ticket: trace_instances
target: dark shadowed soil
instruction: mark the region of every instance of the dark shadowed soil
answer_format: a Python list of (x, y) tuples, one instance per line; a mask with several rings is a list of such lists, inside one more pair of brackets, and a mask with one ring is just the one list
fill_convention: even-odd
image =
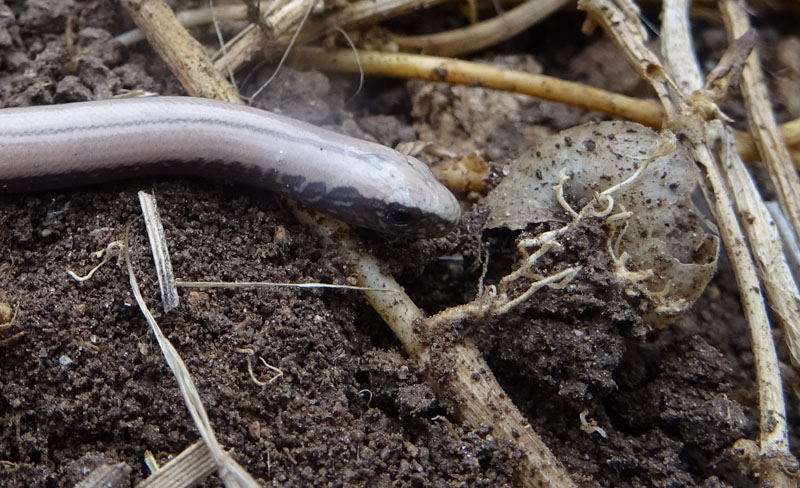
[[(19, 311), (7, 335), (25, 334), (0, 344), (0, 486), (71, 487), (102, 462), (127, 462), (132, 485), (149, 475), (143, 460), (147, 450), (162, 464), (200, 438), (159, 349), (130, 292), (124, 268), (112, 260), (82, 284), (68, 277), (67, 269), (83, 275), (98, 262), (93, 253), (122, 238), (131, 221), (134, 266), (150, 307), (191, 371), (220, 442), (263, 486), (510, 486), (519, 454), (482, 426), (459, 424), (450, 416), (447, 401), (434, 396), (387, 327), (356, 291), (284, 289), (181, 291), (181, 307), (160, 315), (160, 299), (136, 193), (146, 189), (157, 197), (177, 278), (188, 280), (353, 283), (350, 265), (335, 248), (326, 249), (289, 214), (278, 197), (228, 182), (153, 177), (55, 192), (0, 196), (0, 324)], [(529, 305), (500, 319), (474, 324), (469, 331), (508, 394), (581, 486), (756, 486), (757, 482), (741, 471), (729, 448), (739, 438), (757, 436), (758, 420), (752, 356), (734, 279), (723, 258), (720, 272), (690, 313), (669, 329), (654, 330), (639, 318), (635, 305), (609, 283), (610, 262), (587, 262), (580, 292), (542, 290)], [(520, 96), (375, 78), (352, 100), (357, 78), (285, 69), (257, 105), (390, 146), (419, 138), (460, 151), (479, 150), (494, 166), (495, 181), (509, 162), (545, 134), (600, 116)], [(132, 26), (112, 0), (0, 0), (0, 107), (39, 105), (107, 98), (133, 88), (174, 95), (183, 93), (167, 69), (144, 44), (128, 50), (111, 39)], [(503, 231), (481, 233), (479, 207), (449, 237), (421, 242), (359, 230), (365, 244), (429, 314), (473, 298), (481, 269), (478, 257), (491, 248), (490, 279), (498, 279), (515, 260), (514, 234)], [(545, 73), (637, 95), (648, 94), (606, 39), (580, 34), (581, 15), (566, 12), (481, 59)], [(715, 60), (725, 45), (720, 25), (699, 29), (699, 53)], [(603, 229), (588, 227), (570, 249), (577, 258), (603, 240)], [(264, 386), (254, 382), (247, 368), (250, 360), (255, 377), (266, 382), (274, 375), (259, 359), (283, 371), (282, 377)], [(797, 429), (796, 400), (789, 397), (790, 428)], [(581, 412), (602, 431), (581, 429)], [(780, 60), (766, 57), (768, 70), (781, 70)], [(768, 39), (782, 39), (778, 29), (763, 28)], [(458, 14), (451, 8), (437, 11), (444, 17)], [(213, 475), (205, 486), (221, 485)]]

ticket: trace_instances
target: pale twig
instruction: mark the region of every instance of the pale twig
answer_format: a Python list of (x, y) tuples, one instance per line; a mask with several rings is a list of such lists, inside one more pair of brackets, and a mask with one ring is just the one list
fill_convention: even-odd
[[(742, 92), (748, 113), (749, 126), (755, 135), (755, 141), (784, 211), (792, 224), (796, 235), (800, 235), (800, 178), (792, 162), (791, 155), (776, 123), (760, 64), (758, 52), (754, 51), (747, 60), (742, 73)], [(744, 4), (738, 1), (725, 0), (721, 2), (723, 17), (731, 41), (744, 35), (751, 28)]]
[[(247, 20), (248, 7), (245, 5), (231, 5), (211, 6), (181, 11), (176, 14), (176, 18), (184, 28), (188, 28), (206, 25), (213, 22), (215, 18), (220, 21), (239, 20)], [(145, 39), (144, 35), (138, 28), (125, 32), (114, 39), (124, 45), (129, 46)], [(264, 1), (260, 3), (262, 9), (273, 3), (272, 1)]]
[(509, 11), (485, 21), (474, 24), (464, 28), (434, 34), (418, 36), (406, 36), (392, 35), (392, 40), (402, 48), (408, 49), (417, 49), (426, 54), (444, 56), (457, 56), (477, 51), (504, 41), (531, 27), (566, 5), (575, 3), (571, 0), (528, 0)]
[[(312, 227), (324, 245), (335, 246), (345, 253), (353, 253), (358, 280), (364, 287), (393, 290), (394, 293), (363, 292), (369, 303), (381, 316), (401, 342), (409, 356), (425, 374), (426, 382), (442, 400), (451, 404), (457, 418), (473, 425), (492, 425), (494, 437), (503, 439), (520, 448), (525, 460), (517, 469), (516, 477), (522, 487), (574, 487), (566, 471), (528, 423), (497, 382), (475, 345), (466, 340), (435, 351), (431, 348), (424, 330), (435, 335), (439, 325), (453, 316), (442, 318), (442, 314), (426, 319), (423, 313), (393, 278), (384, 274), (376, 258), (363, 252), (339, 226), (337, 222), (326, 217), (312, 216), (294, 205), (293, 212), (303, 223), (316, 225)], [(453, 372), (445, 377), (436, 376), (434, 372), (441, 368)], [(503, 416), (497, 416), (496, 411), (503, 411)], [(472, 304), (475, 309), (481, 306)]]
[(203, 46), (193, 38), (188, 33), (179, 23), (171, 9), (161, 0), (122, 0), (121, 3), (129, 15), (143, 32), (152, 46), (156, 50), (191, 96), (211, 98), (238, 103), (242, 103), (235, 90), (217, 71), (206, 55)]
[(305, 47), (297, 50), (297, 63), (317, 69), (357, 72), (361, 69), (367, 74), (420, 79), (429, 81), (480, 87), (525, 94), (543, 99), (603, 112), (618, 117), (627, 118), (649, 126), (660, 127), (662, 108), (655, 100), (643, 100), (548, 76), (500, 68), (490, 65), (448, 58), (400, 53), (388, 53), (360, 50), (361, 68), (355, 61), (351, 52), (347, 50), (336, 50), (330, 51), (317, 48)]

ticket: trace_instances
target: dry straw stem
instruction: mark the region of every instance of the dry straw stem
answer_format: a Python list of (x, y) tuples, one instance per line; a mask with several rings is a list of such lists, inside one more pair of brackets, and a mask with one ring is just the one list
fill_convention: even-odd
[[(223, 5), (212, 7), (206, 7), (181, 11), (176, 14), (177, 20), (186, 28), (211, 24), (215, 18), (219, 21), (242, 20), (247, 19), (248, 6), (241, 4), (234, 4), (232, 5)], [(117, 41), (125, 45), (131, 45), (145, 39), (144, 34), (137, 28), (124, 33), (116, 37)], [(263, 1), (259, 3), (260, 9), (266, 9), (273, 1)]]
[(241, 103), (234, 89), (218, 74), (213, 65), (207, 57), (201, 44), (191, 37), (178, 21), (170, 8), (161, 0), (121, 0), (123, 6), (153, 47), (161, 56), (190, 95)]
[[(791, 457), (788, 450), (788, 437), (784, 399), (777, 358), (756, 267), (750, 251), (754, 251), (758, 262), (771, 266), (770, 273), (778, 266), (786, 266), (781, 255), (779, 240), (774, 227), (758, 192), (735, 152), (727, 149), (733, 142), (731, 131), (717, 118), (707, 123), (685, 97), (692, 93), (673, 94), (680, 104), (681, 111), (674, 120), (675, 129), (687, 136), (696, 159), (703, 168), (712, 193), (708, 198), (734, 271), (751, 334), (759, 396), (760, 424), (760, 451), (764, 458), (784, 459)], [(684, 51), (669, 70), (670, 76), (697, 93), (703, 89), (702, 79), (691, 77), (692, 71), (685, 68), (687, 63), (696, 63), (693, 51)], [(662, 14), (665, 23), (680, 23), (686, 27), (679, 34), (688, 38), (687, 3), (683, 0), (671, 0), (664, 3)], [(796, 486), (778, 464), (762, 473), (762, 481), (776, 486)], [(742, 232), (742, 223), (737, 218), (737, 210), (751, 239), (752, 248), (748, 249), (747, 240)], [(669, 38), (662, 38), (662, 49), (673, 46), (679, 41)]]
[[(370, 51), (358, 51), (364, 73), (404, 78), (415, 78), (429, 81), (474, 86), (524, 94), (543, 99), (603, 112), (618, 117), (627, 118), (650, 126), (661, 127), (662, 112), (660, 104), (654, 100), (642, 100), (548, 76), (501, 68), (484, 64), (448, 58), (400, 53), (389, 53)], [(306, 66), (321, 69), (358, 72), (359, 68), (352, 51), (346, 50), (327, 51), (319, 48), (298, 48), (298, 61)]]
[[(293, 205), (293, 211), (301, 221), (310, 226), (325, 245), (339, 247), (344, 252), (351, 253), (355, 261), (359, 285), (372, 289), (392, 290), (392, 293), (369, 291), (364, 292), (365, 297), (391, 328), (419, 369), (424, 373), (427, 384), (436, 392), (439, 399), (451, 408), (457, 418), (474, 426), (492, 426), (492, 436), (510, 442), (523, 452), (525, 462), (517, 468), (515, 479), (524, 487), (570, 487), (574, 486), (566, 471), (502, 389), (476, 347), (468, 340), (457, 342), (441, 350), (433, 350), (427, 338), (438, 335), (434, 324), (440, 322), (435, 316), (426, 321), (425, 316), (393, 278), (382, 273), (377, 259), (362, 251), (335, 220), (325, 217), (314, 216)], [(427, 330), (428, 334), (420, 333)]]
[(161, 294), (163, 307), (165, 314), (177, 308), (180, 302), (171, 262), (169, 255), (168, 246), (163, 226), (157, 206), (155, 197), (141, 190), (138, 195), (149, 240)]
[(177, 456), (155, 471), (147, 478), (137, 485), (137, 488), (171, 488), (187, 486), (196, 486), (216, 470), (216, 463), (204, 441), (198, 441), (187, 448)]
[[(272, 4), (269, 9), (263, 12), (257, 20), (257, 24), (250, 24), (219, 51), (217, 55), (223, 57), (215, 62), (215, 67), (220, 71), (233, 72), (244, 63), (252, 59), (257, 53), (270, 51), (267, 46), (285, 34), (288, 35), (286, 44), (282, 44), (281, 53), (285, 48), (294, 30), (309, 8), (316, 0), (281, 0)], [(274, 54), (280, 54), (277, 50)]]
[(424, 54), (446, 56), (464, 55), (500, 43), (529, 28), (559, 9), (569, 4), (573, 4), (574, 0), (528, 0), (509, 11), (482, 22), (463, 28), (435, 34), (420, 36), (405, 36), (393, 35), (392, 40), (405, 50), (420, 49)]
[[(667, 0), (663, 2), (662, 20), (667, 27), (662, 32), (662, 50), (675, 50), (665, 71), (656, 55), (646, 47), (644, 33), (639, 24), (637, 7), (623, 0), (579, 0), (579, 7), (587, 11), (590, 19), (603, 27), (638, 71), (652, 84), (664, 103), (668, 127), (687, 141), (695, 159), (705, 171), (707, 197), (718, 226), (740, 289), (742, 303), (750, 328), (758, 381), (760, 420), (760, 452), (763, 458), (778, 460), (761, 470), (761, 480), (766, 486), (797, 486), (783, 468), (789, 458), (785, 409), (776, 355), (757, 272), (733, 205), (738, 205), (740, 213), (747, 208), (745, 202), (760, 200), (750, 180), (740, 181), (730, 174), (745, 174), (743, 164), (734, 151), (726, 150), (733, 140), (731, 131), (718, 119), (707, 121), (703, 116), (710, 113), (697, 110), (688, 97), (699, 93), (697, 99), (713, 106), (704, 95), (702, 80), (698, 78), (699, 70), (686, 69), (686, 65), (696, 63), (689, 39), (687, 14), (688, 6), (684, 0)], [(756, 217), (754, 221), (770, 222), (769, 218)], [(735, 172), (728, 171), (737, 165)]]
[[(339, 12), (321, 19), (312, 20), (304, 27), (299, 39), (301, 43), (307, 42), (339, 28), (346, 29), (364, 26), (443, 3), (450, 0), (384, 0), (377, 2), (373, 0), (361, 0), (349, 4)], [(294, 20), (286, 18), (278, 22), (267, 12), (264, 17), (272, 26), (272, 33), (263, 38), (261, 32), (250, 27), (234, 39), (227, 48), (225, 56), (215, 60), (216, 69), (222, 73), (230, 69), (234, 70), (262, 53), (264, 57), (271, 58), (279, 56), (288, 44), (292, 34), (290, 30), (302, 16), (310, 0), (286, 0), (298, 4), (299, 13)]]
[[(487, 88), (523, 94), (604, 113), (611, 116), (625, 118), (657, 129), (661, 127), (663, 119), (662, 105), (653, 100), (635, 98), (548, 76), (504, 69), (489, 65), (449, 58), (409, 54), (358, 50), (360, 65), (351, 50), (325, 50), (318, 48), (306, 47), (297, 50), (298, 62), (308, 68), (349, 72), (442, 82)], [(752, 137), (745, 132), (737, 132), (737, 150), (747, 162), (758, 159), (758, 152)], [(780, 125), (780, 131), (787, 144), (794, 146), (800, 145), (800, 119)], [(800, 169), (800, 158), (794, 164)]]
[[(800, 119), (796, 119), (782, 124), (779, 128), (781, 136), (787, 145), (791, 146), (795, 151), (793, 159), (796, 167), (800, 169)], [(749, 133), (737, 132), (736, 150), (744, 160), (750, 162), (755, 161), (759, 157), (758, 148), (753, 137)]]
[[(793, 226), (795, 235), (800, 235), (800, 179), (794, 166), (787, 146), (781, 135), (773, 114), (759, 59), (758, 52), (754, 51), (748, 59), (742, 74), (742, 92), (748, 113), (749, 127), (755, 135), (755, 139), (761, 158), (766, 166), (782, 207)], [(724, 22), (731, 41), (744, 35), (750, 28), (749, 20), (742, 2), (723, 1), (721, 4)]]
[[(749, 175), (737, 164), (731, 164), (728, 171), (729, 183), (739, 198), (737, 207), (748, 234), (769, 303), (785, 332), (795, 368), (800, 366), (800, 296), (782, 247), (778, 230), (759, 194), (749, 190), (752, 186)], [(788, 152), (777, 134), (777, 126), (774, 121), (761, 74), (756, 51), (748, 59), (743, 74), (743, 95), (747, 105), (751, 128), (756, 129), (756, 139), (762, 139), (759, 145), (779, 195), (790, 199), (782, 208), (790, 215), (796, 212), (800, 199), (796, 172), (788, 160)], [(750, 29), (744, 4), (738, 0), (725, 0), (720, 4), (729, 37), (738, 38)]]

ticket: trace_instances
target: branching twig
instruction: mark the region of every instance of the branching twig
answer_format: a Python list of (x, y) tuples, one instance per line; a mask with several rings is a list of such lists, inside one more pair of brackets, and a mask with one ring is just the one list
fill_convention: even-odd
[[(439, 326), (446, 321), (452, 321), (453, 315), (444, 318), (441, 314), (425, 320), (425, 316), (393, 278), (382, 273), (380, 263), (372, 256), (360, 251), (349, 238), (342, 239), (343, 233), (333, 219), (314, 217), (297, 207), (292, 210), (305, 224), (315, 223), (313, 229), (324, 244), (337, 247), (354, 256), (359, 285), (369, 288), (381, 288), (394, 293), (364, 291), (365, 297), (391, 328), (419, 369), (425, 373), (427, 383), (439, 396), (444, 403), (451, 406), (456, 417), (471, 424), (492, 426), (494, 436), (506, 440), (522, 450), (525, 462), (517, 468), (516, 478), (524, 487), (574, 487), (567, 473), (499, 385), (477, 348), (468, 340), (455, 343), (443, 350), (435, 351), (429, 345), (425, 330), (435, 335)], [(481, 304), (466, 308), (472, 311), (479, 309)], [(438, 373), (442, 368), (449, 372), (445, 376)], [(336, 242), (331, 238), (337, 236)]]
[[(705, 171), (708, 191), (707, 197), (719, 228), (739, 286), (743, 307), (748, 320), (756, 363), (761, 419), (760, 451), (763, 457), (780, 457), (782, 462), (788, 455), (785, 408), (774, 346), (756, 269), (734, 208), (736, 204), (744, 218), (749, 219), (742, 206), (745, 198), (759, 199), (751, 181), (733, 181), (730, 176), (744, 170), (741, 160), (727, 147), (732, 147), (732, 134), (720, 120), (705, 120), (719, 115), (719, 109), (708, 110), (730, 87), (724, 84), (704, 87), (698, 69), (686, 69), (687, 64), (695, 63), (693, 52), (686, 52), (691, 44), (688, 40), (687, 6), (685, 0), (669, 0), (664, 2), (662, 17), (669, 27), (663, 31), (662, 50), (672, 50), (666, 68), (662, 68), (658, 58), (647, 49), (644, 38), (634, 25), (638, 25), (638, 18), (617, 6), (621, 4), (635, 8), (625, 0), (580, 0), (579, 5), (614, 38), (630, 61), (654, 87), (665, 105), (668, 118), (666, 125), (686, 140), (695, 159)], [(795, 486), (781, 464), (761, 472), (763, 482), (778, 486)]]

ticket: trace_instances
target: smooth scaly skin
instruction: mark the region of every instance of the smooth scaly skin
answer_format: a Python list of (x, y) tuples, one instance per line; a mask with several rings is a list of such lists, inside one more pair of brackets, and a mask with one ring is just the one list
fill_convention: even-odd
[(441, 236), (454, 226), (460, 215), (459, 205), (454, 196), (438, 182), (424, 163), (383, 146), (331, 132), (305, 123), (257, 109), (229, 103), (188, 97), (153, 97), (6, 109), (0, 110), (0, 193), (22, 192), (65, 187), (144, 174), (179, 174), (229, 178), (280, 193), (356, 225), (387, 232), (423, 236)]

